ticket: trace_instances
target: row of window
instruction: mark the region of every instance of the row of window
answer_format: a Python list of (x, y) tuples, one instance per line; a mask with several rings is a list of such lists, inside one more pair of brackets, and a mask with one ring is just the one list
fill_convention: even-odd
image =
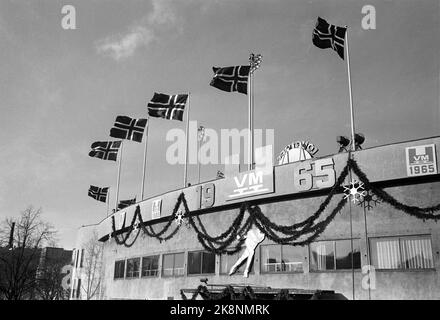
[[(376, 269), (429, 269), (434, 268), (434, 264), (430, 236), (406, 236), (398, 237), (370, 238), (370, 246), (372, 263)], [(353, 239), (353, 243), (349, 240), (337, 240), (313, 242), (309, 247), (310, 271), (348, 270), (361, 268), (360, 245), (360, 239)], [(293, 272), (303, 272), (304, 253), (301, 247), (273, 244), (273, 245), (260, 245), (260, 253), (261, 273)], [(123, 260), (115, 261), (114, 279), (124, 278), (155, 277), (159, 275), (159, 255)], [(187, 275), (210, 274), (215, 274), (215, 254), (203, 251), (187, 252)], [(161, 270), (162, 276), (181, 276), (185, 275), (184, 252), (179, 253), (163, 254)], [(220, 255), (220, 274), (228, 274), (231, 267), (242, 254), (238, 253), (233, 255)], [(243, 273), (246, 263), (243, 263), (236, 272)]]

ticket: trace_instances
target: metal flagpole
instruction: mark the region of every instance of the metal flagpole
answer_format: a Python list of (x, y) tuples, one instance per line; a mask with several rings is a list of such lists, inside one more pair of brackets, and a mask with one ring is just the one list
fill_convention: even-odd
[(253, 94), (252, 90), (253, 58), (254, 54), (251, 54), (249, 59), (250, 63), (250, 70), (248, 80), (248, 125), (249, 133), (248, 131), (249, 136), (248, 141), (248, 170), (252, 170), (253, 158), (253, 137), (254, 139), (253, 132), (253, 119), (252, 115), (253, 109), (252, 102), (252, 94)]
[(109, 207), (109, 201), (110, 203), (109, 199), (110, 191), (110, 186), (108, 189), (106, 200), (107, 210), (106, 217), (108, 217)]
[(189, 138), (189, 125), (190, 107), (190, 93), (188, 93), (188, 105), (187, 114), (186, 133), (186, 143), (185, 158), (184, 177), (184, 188), (188, 187), (187, 186), (187, 178), (188, 160), (188, 156)]
[(117, 178), (117, 183), (115, 201), (115, 210), (117, 210), (118, 206), (119, 189), (120, 183), (120, 176), (122, 159), (123, 147), (123, 140), (121, 140), (121, 145), (119, 159)]
[(141, 197), (140, 201), (144, 200), (144, 196), (145, 178), (146, 173), (147, 157), (147, 144), (148, 138), (149, 122), (150, 122), (148, 117), (147, 119), (147, 123), (145, 131), (144, 151), (143, 170), (142, 180), (141, 189)]
[[(347, 55), (347, 72), (348, 76), (349, 94), (350, 107), (351, 123), (351, 151), (355, 151), (355, 138), (354, 115), (353, 105), (352, 90), (351, 82), (350, 63), (349, 54), (348, 31), (348, 26), (344, 26), (346, 27), (345, 39), (345, 43)], [(355, 300), (355, 295), (354, 272), (354, 262), (353, 241), (353, 237), (352, 214), (352, 208), (351, 201), (349, 205), (350, 221), (350, 237), (351, 253), (352, 275), (352, 299)], [(350, 182), (352, 181), (352, 173), (351, 168), (349, 172)], [(351, 154), (348, 155), (351, 157)]]

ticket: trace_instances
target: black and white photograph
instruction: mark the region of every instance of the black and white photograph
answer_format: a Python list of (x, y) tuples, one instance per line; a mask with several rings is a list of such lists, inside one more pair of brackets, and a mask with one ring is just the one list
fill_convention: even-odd
[[(433, 0), (0, 0), (0, 300), (54, 300), (109, 301), (142, 300), (140, 307), (163, 301), (158, 317), (174, 319), (252, 317), (276, 319), (303, 300), (373, 301), (378, 300), (440, 300), (440, 1)], [(307, 308), (320, 308), (308, 302)]]

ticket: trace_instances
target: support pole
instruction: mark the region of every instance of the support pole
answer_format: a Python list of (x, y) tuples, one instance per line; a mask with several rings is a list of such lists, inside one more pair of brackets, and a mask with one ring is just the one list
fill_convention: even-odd
[(248, 171), (252, 170), (253, 166), (253, 160), (254, 162), (253, 155), (253, 142), (254, 138), (253, 131), (253, 90), (252, 86), (253, 76), (253, 63), (251, 60), (250, 65), (250, 70), (248, 82), (248, 125), (249, 133), (248, 131), (249, 136), (248, 141)]
[[(349, 50), (348, 35), (348, 26), (346, 26), (345, 41), (347, 61), (347, 69), (349, 92), (350, 111), (351, 121), (351, 150), (355, 152), (355, 138), (354, 115), (353, 105), (352, 90), (351, 80), (350, 65)], [(351, 253), (352, 275), (352, 299), (355, 300), (355, 290), (354, 267), (354, 263), (353, 240), (353, 235), (352, 212), (352, 206), (350, 201), (349, 207), (350, 221), (350, 237)], [(350, 182), (352, 181), (352, 173), (351, 168), (349, 172)], [(349, 157), (352, 157), (351, 153), (349, 153)]]
[(106, 198), (106, 202), (107, 208), (106, 217), (108, 217), (109, 210), (109, 206), (110, 198), (109, 200), (110, 196), (109, 198), (110, 192), (110, 188), (109, 186)]
[(188, 93), (188, 106), (187, 113), (186, 132), (186, 142), (185, 157), (184, 176), (184, 186), (182, 187), (186, 188), (187, 186), (187, 177), (188, 163), (189, 135), (189, 127), (190, 107), (190, 93)]
[(143, 171), (141, 188), (140, 201), (144, 200), (145, 179), (146, 174), (147, 158), (147, 148), (148, 140), (149, 122), (149, 118), (147, 118), (147, 123), (145, 131), (144, 151), (143, 166)]
[(119, 157), (118, 162), (119, 162), (118, 164), (117, 183), (116, 189), (115, 204), (115, 209), (116, 211), (118, 207), (119, 193), (120, 179), (121, 167), (123, 150), (123, 140), (121, 140), (121, 145)]

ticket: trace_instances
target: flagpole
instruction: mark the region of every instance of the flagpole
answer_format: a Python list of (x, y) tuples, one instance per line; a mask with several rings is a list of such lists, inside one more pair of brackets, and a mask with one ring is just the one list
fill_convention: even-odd
[(188, 161), (188, 157), (189, 139), (189, 125), (190, 107), (190, 93), (188, 93), (188, 106), (187, 113), (186, 132), (186, 141), (185, 158), (184, 177), (184, 186), (182, 187), (186, 188), (187, 186), (187, 177)]
[(346, 27), (346, 35), (345, 33), (346, 38), (347, 60), (348, 83), (349, 87), (349, 95), (350, 105), (351, 125), (351, 135), (352, 151), (355, 151), (355, 136), (354, 115), (353, 103), (352, 92), (351, 78), (350, 67), (350, 60), (349, 51), (348, 30), (348, 26), (344, 26)]
[(147, 118), (147, 122), (146, 129), (144, 145), (144, 152), (143, 167), (143, 171), (141, 189), (141, 197), (140, 201), (144, 200), (144, 196), (145, 178), (146, 174), (147, 158), (147, 143), (148, 139), (149, 121), (150, 123), (149, 118)]
[(120, 151), (118, 168), (117, 179), (117, 183), (115, 201), (115, 211), (117, 210), (118, 206), (119, 189), (120, 183), (120, 176), (122, 159), (123, 147), (123, 140), (121, 140), (121, 144)]
[(110, 196), (109, 198), (110, 192), (110, 186), (108, 189), (106, 200), (107, 210), (106, 217), (108, 217), (109, 207), (109, 202), (110, 202), (109, 200)]
[(249, 136), (248, 147), (248, 171), (252, 170), (253, 158), (253, 123), (253, 119), (252, 112), (253, 114), (252, 96), (253, 92), (252, 88), (253, 60), (253, 56), (255, 56), (251, 53), (249, 60), (250, 64), (250, 68), (248, 86), (248, 125), (249, 133), (248, 131)]
[[(348, 31), (348, 26), (344, 26), (346, 27), (345, 40), (347, 56), (347, 69), (349, 92), (350, 111), (351, 121), (351, 150), (354, 151), (356, 150), (355, 141), (354, 112), (353, 108), (352, 87), (351, 83), (350, 62), (349, 50)], [(355, 296), (354, 273), (354, 266), (353, 243), (353, 233), (352, 208), (351, 201), (349, 205), (350, 223), (350, 237), (351, 253), (352, 275), (352, 299), (355, 300)], [(352, 180), (352, 172), (350, 167), (349, 175), (351, 183)]]

